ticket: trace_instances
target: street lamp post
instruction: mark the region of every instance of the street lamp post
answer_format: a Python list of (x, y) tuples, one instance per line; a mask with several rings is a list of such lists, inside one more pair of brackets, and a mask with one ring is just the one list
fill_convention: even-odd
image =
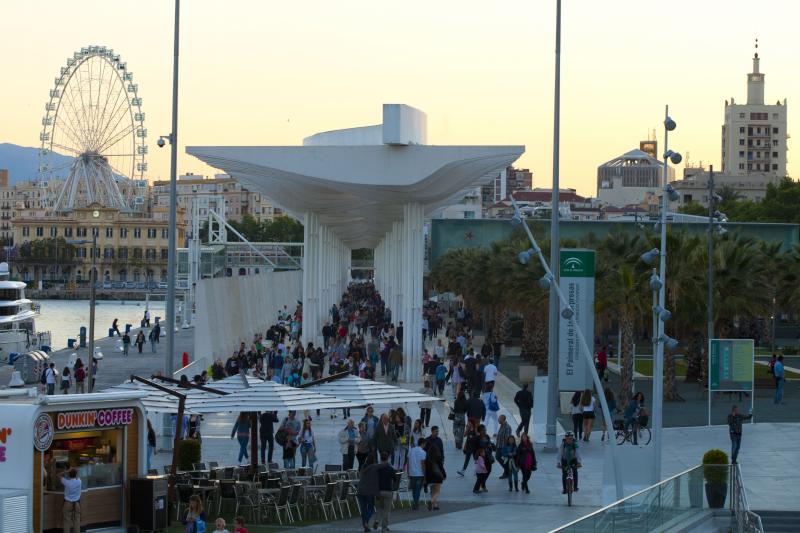
[[(96, 293), (97, 271), (97, 236), (100, 229), (96, 227), (91, 227), (92, 239), (67, 240), (67, 244), (78, 245), (92, 244), (92, 266), (90, 276), (90, 310), (88, 340), (88, 393), (93, 392), (93, 387), (94, 373), (93, 375), (95, 341), (94, 340), (95, 318)], [(93, 217), (99, 218), (99, 212), (94, 210)]]
[(546, 431), (546, 449), (552, 451), (558, 450), (556, 441), (557, 421), (559, 402), (558, 366), (559, 336), (559, 301), (557, 289), (559, 281), (559, 243), (560, 239), (559, 232), (560, 144), (560, 64), (561, 42), (561, 0), (557, 0), (556, 5), (555, 79), (554, 100), (553, 168), (551, 202), (550, 264), (553, 269), (553, 280), (550, 287), (549, 304), (548, 372), (547, 412)]
[(708, 256), (707, 291), (708, 289), (707, 300), (707, 337), (709, 341), (714, 338), (714, 301), (713, 294), (714, 274), (713, 251), (713, 232), (714, 216), (716, 201), (715, 184), (713, 174), (713, 165), (711, 165), (709, 170), (708, 187), (708, 204), (709, 208), (708, 223), (708, 240), (707, 244), (708, 248), (707, 252)]
[(178, 123), (177, 118), (178, 106), (179, 26), (180, 0), (175, 0), (174, 36), (173, 77), (172, 112), (172, 129), (168, 137), (171, 148), (170, 173), (169, 229), (168, 238), (168, 269), (166, 315), (167, 341), (167, 351), (164, 363), (165, 376), (172, 377), (173, 372), (174, 339), (176, 326), (175, 315), (175, 297), (177, 241), (177, 188), (176, 183), (177, 175)]

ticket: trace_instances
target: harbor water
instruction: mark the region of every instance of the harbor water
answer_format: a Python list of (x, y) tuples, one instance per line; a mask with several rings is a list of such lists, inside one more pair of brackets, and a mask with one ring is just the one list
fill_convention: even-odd
[[(36, 319), (36, 330), (41, 331), (50, 331), (52, 348), (57, 349), (66, 348), (68, 338), (78, 339), (80, 327), (85, 325), (88, 337), (90, 308), (89, 300), (36, 300), (41, 306), (40, 314)], [(95, 339), (106, 337), (114, 319), (117, 318), (120, 331), (124, 332), (125, 324), (130, 324), (134, 327), (139, 327), (147, 305), (145, 301), (124, 301), (96, 301), (95, 314)], [(165, 301), (150, 301), (149, 306), (152, 325), (156, 317), (165, 317)]]

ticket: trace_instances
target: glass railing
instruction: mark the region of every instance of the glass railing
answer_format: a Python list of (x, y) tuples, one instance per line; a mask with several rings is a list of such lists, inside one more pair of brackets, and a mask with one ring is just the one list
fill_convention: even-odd
[[(702, 515), (711, 515), (713, 510), (722, 509), (729, 513), (738, 502), (733, 502), (731, 483), (739, 483), (740, 479), (730, 470), (738, 465), (702, 465), (690, 469), (616, 502), (597, 511), (555, 530), (560, 533), (614, 533), (629, 533), (667, 531), (700, 519)], [(722, 482), (711, 485), (707, 484), (705, 478)]]

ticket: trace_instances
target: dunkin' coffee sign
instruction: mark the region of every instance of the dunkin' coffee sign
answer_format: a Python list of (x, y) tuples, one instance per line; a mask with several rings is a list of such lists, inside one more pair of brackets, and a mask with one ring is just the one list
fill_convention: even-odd
[(56, 414), (56, 430), (62, 430), (112, 427), (129, 425), (133, 422), (134, 410), (131, 408), (88, 410), (82, 411), (60, 412)]

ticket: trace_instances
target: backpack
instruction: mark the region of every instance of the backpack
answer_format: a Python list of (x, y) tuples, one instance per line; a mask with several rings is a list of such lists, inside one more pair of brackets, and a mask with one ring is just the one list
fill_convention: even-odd
[(444, 364), (439, 364), (437, 367), (435, 372), (437, 381), (444, 381), (446, 376), (446, 369)]
[(499, 411), (499, 403), (498, 403), (496, 395), (492, 394), (490, 397), (488, 405), (488, 410), (494, 412)]
[(40, 383), (43, 384), (47, 384), (47, 372), (49, 368), (45, 367), (45, 368), (42, 372), (40, 378)]

